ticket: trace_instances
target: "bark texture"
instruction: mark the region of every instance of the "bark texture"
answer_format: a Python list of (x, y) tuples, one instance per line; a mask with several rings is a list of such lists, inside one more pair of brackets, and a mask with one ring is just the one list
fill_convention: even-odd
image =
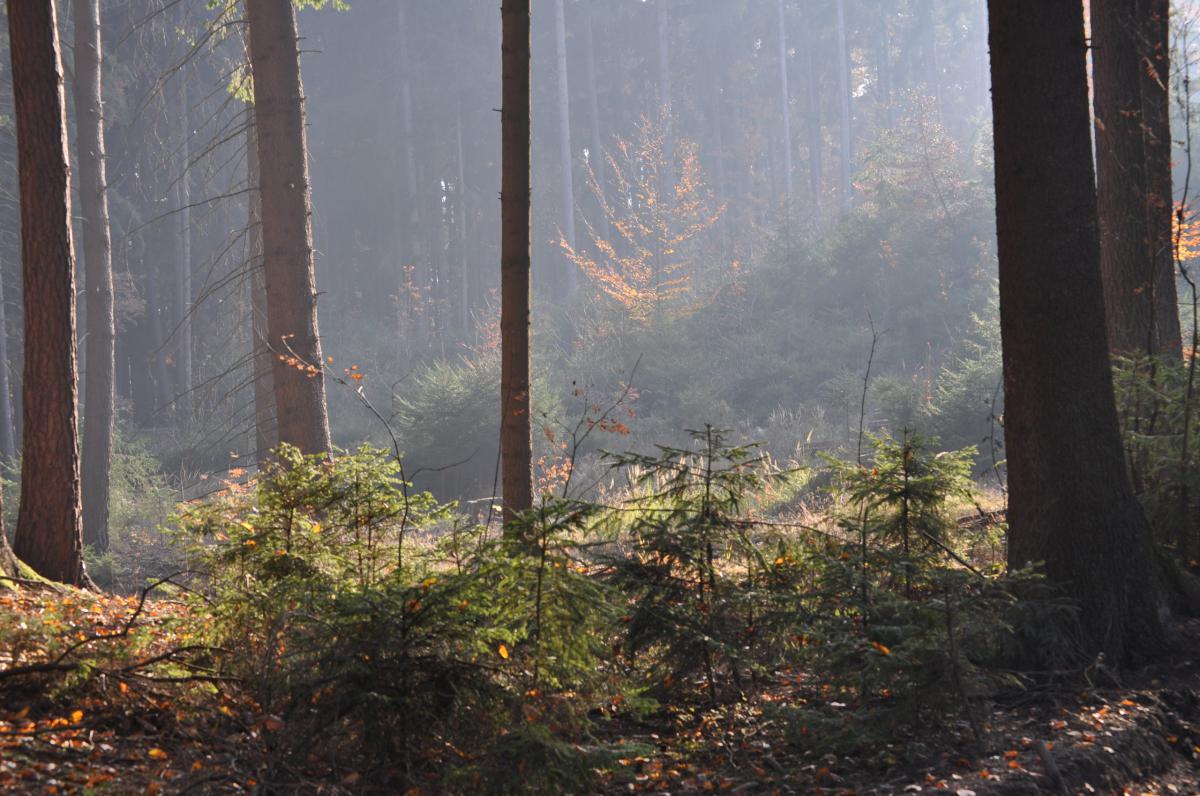
[(83, 542), (101, 551), (108, 549), (109, 487), (114, 417), (115, 329), (111, 241), (106, 178), (106, 153), (102, 99), (102, 56), (99, 0), (75, 0), (75, 68), (74, 95), (85, 289), (86, 317), (82, 466)]
[(10, 461), (14, 460), (16, 451), (13, 422), (14, 416), (9, 371), (9, 363), (7, 321), (7, 312), (3, 279), (0, 277), (0, 454)]
[(1134, 496), (1123, 461), (1106, 342), (1091, 145), (1082, 2), (1078, 0), (992, 0), (989, 4), (1001, 315), (1010, 504), (1008, 561), (1012, 568), (1043, 561), (1047, 577), (1080, 603), (1085, 652), (1105, 652), (1111, 661), (1123, 661), (1158, 644), (1161, 632), (1148, 525)]
[(1145, 145), (1149, 246), (1154, 292), (1154, 315), (1155, 323), (1154, 352), (1176, 361), (1182, 361), (1182, 338), (1179, 314), (1177, 282), (1173, 251), (1172, 223), (1173, 201), (1171, 158), (1170, 59), (1170, 0), (1138, 0), (1138, 17), (1142, 26), (1139, 40), (1141, 61), (1139, 71), (1141, 85), (1144, 147)]
[(53, 0), (8, 0), (7, 6), (12, 59), (21, 215), (22, 269), (24, 287), (25, 357), (23, 384), (23, 446), (19, 512), (13, 547), (16, 554), (42, 576), (69, 584), (84, 584), (76, 404), (77, 392), (77, 360), (75, 329), (75, 288), (63, 74)]
[(507, 522), (517, 513), (532, 508), (532, 448), (530, 406), (530, 201), (530, 0), (502, 0), (502, 86), (501, 285), (501, 462), (504, 515)]
[(247, 178), (248, 184), (247, 263), (250, 279), (251, 333), (253, 360), (253, 388), (255, 429), (256, 459), (261, 465), (269, 460), (271, 451), (278, 445), (273, 389), (272, 356), (268, 344), (266, 285), (263, 259), (262, 222), (262, 203), (259, 189), (260, 173), (257, 149), (257, 140), (253, 109), (248, 109), (249, 119), (247, 130)]
[(331, 447), (318, 325), (310, 193), (296, 14), (290, 0), (246, 0), (254, 88), (262, 212), (262, 231), (269, 345), (275, 357), (273, 361), (274, 392), (279, 442), (294, 445), (306, 454), (328, 453)]

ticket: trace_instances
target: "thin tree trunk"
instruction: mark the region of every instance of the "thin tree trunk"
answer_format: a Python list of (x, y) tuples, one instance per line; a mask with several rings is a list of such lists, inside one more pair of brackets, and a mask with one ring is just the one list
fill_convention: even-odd
[(989, 2), (1002, 346), (1006, 402), (1005, 427), (1009, 489), (1009, 566), (1014, 569), (1040, 561), (1049, 580), (1079, 602), (1085, 654), (1103, 652), (1118, 666), (1140, 652), (1151, 652), (1162, 638), (1148, 525), (1131, 489), (1120, 440), (1105, 333), (1096, 200), (1093, 177), (1082, 2), (1036, 0), (993, 0)]
[(837, 30), (837, 46), (840, 119), (839, 186), (843, 211), (849, 209), (852, 195), (851, 176), (853, 159), (850, 102), (849, 74), (850, 66), (848, 57), (847, 36), (845, 21), (844, 0), (836, 0)]
[(178, 325), (175, 331), (177, 338), (176, 350), (177, 388), (179, 392), (177, 399), (180, 415), (185, 419), (190, 419), (193, 413), (193, 396), (191, 392), (193, 379), (192, 350), (193, 345), (192, 302), (192, 237), (190, 176), (191, 160), (191, 126), (189, 120), (189, 101), (186, 76), (180, 90), (179, 125), (181, 138), (180, 147), (182, 169), (176, 181), (174, 189), (177, 210), (177, 261), (175, 270), (175, 303)]
[(658, 57), (658, 98), (663, 128), (663, 156), (664, 160), (660, 198), (665, 198), (669, 190), (673, 187), (675, 166), (671, 68), (669, 28), (669, 0), (656, 0), (656, 10)]
[(7, 0), (18, 151), (25, 330), (22, 473), (14, 552), (42, 576), (77, 586), (86, 582), (82, 553), (82, 529), (76, 404), (78, 385), (75, 316), (75, 287), (63, 74), (53, 0)]
[(9, 372), (7, 317), (3, 278), (0, 274), (0, 453), (6, 461), (14, 462), (16, 453), (13, 424), (14, 417)]
[(432, 309), (420, 304), (427, 301), (431, 283), (426, 270), (431, 267), (419, 242), (424, 228), (419, 191), (418, 168), (415, 152), (415, 138), (413, 112), (409, 33), (405, 2), (398, 2), (398, 50), (400, 73), (401, 148), (403, 154), (406, 194), (400, 202), (407, 209), (407, 216), (400, 227), (404, 239), (401, 244), (401, 265), (411, 267), (411, 273), (400, 275), (402, 290), (406, 279), (411, 279), (418, 290), (415, 306), (410, 302), (413, 312), (411, 329), (416, 339), (409, 341), (409, 349), (415, 352), (425, 351), (428, 342), (425, 332), (425, 314)]
[(784, 0), (777, 0), (779, 70), (780, 68), (780, 103), (783, 137), (785, 195), (790, 210), (794, 200), (794, 186), (792, 170), (792, 148), (790, 98), (788, 79), (788, 68)]
[(530, 406), (530, 354), (529, 345), (530, 311), (530, 6), (529, 0), (502, 0), (502, 69), (503, 91), (502, 105), (501, 268), (501, 465), (505, 522), (532, 506), (532, 448)]
[[(594, 8), (593, 4), (587, 4), (585, 16), (585, 49), (591, 135), (591, 149), (588, 160), (602, 198), (607, 196), (606, 162), (600, 124), (600, 119), (596, 72), (593, 22)], [(607, 220), (596, 228), (603, 240), (607, 240)]]
[(246, 0), (255, 101), (262, 211), (262, 229), (269, 346), (276, 355), (273, 364), (276, 423), (280, 442), (290, 444), (307, 454), (329, 453), (331, 446), (324, 385), (323, 359), (318, 329), (310, 190), (296, 14), (290, 0)]
[(1091, 22), (1096, 148), (1096, 170), (1101, 242), (1101, 268), (1104, 284), (1108, 340), (1111, 349), (1121, 353), (1154, 352), (1154, 273), (1148, 243), (1150, 239), (1147, 212), (1146, 158), (1143, 132), (1140, 30), (1133, 3), (1126, 0), (1091, 0)]
[(1154, 337), (1154, 352), (1176, 362), (1182, 361), (1182, 341), (1173, 250), (1172, 225), (1173, 199), (1171, 162), (1170, 57), (1170, 0), (1138, 0), (1138, 18), (1143, 26), (1139, 39), (1141, 59), (1139, 71), (1141, 85), (1144, 143), (1146, 159), (1147, 206), (1153, 291)]
[(823, 166), (822, 161), (823, 137), (821, 127), (820, 81), (815, 66), (814, 52), (816, 40), (812, 24), (805, 26), (805, 70), (807, 77), (806, 84), (808, 149), (809, 182), (810, 198), (814, 214), (819, 216), (822, 203)]
[(456, 133), (458, 178), (456, 187), (457, 209), (456, 219), (457, 223), (459, 264), (459, 317), (460, 329), (465, 338), (471, 331), (470, 263), (469, 252), (469, 239), (467, 227), (467, 201), (465, 181), (465, 161), (463, 141), (462, 106), (460, 101), (457, 106), (456, 123)]
[(83, 543), (101, 551), (108, 549), (109, 486), (114, 418), (115, 328), (111, 241), (106, 179), (106, 154), (102, 100), (101, 62), (102, 56), (99, 0), (75, 0), (75, 68), (74, 91), (85, 280), (87, 329), (82, 464)]
[(271, 453), (278, 444), (273, 387), (272, 356), (268, 343), (266, 283), (263, 259), (262, 206), (256, 129), (253, 108), (248, 108), (247, 145), (248, 216), (247, 221), (247, 265), (250, 277), (251, 339), (253, 358), (253, 387), (256, 458), (260, 465), (269, 461)]
[[(555, 0), (555, 14), (558, 118), (559, 126), (559, 147), (561, 178), (561, 195), (563, 219), (563, 234), (573, 252), (576, 246), (575, 207), (573, 180), (573, 163), (570, 122), (569, 82), (568, 78), (564, 0)], [(578, 269), (571, 258), (563, 258), (566, 268), (566, 286), (568, 294), (573, 294), (578, 284)]]

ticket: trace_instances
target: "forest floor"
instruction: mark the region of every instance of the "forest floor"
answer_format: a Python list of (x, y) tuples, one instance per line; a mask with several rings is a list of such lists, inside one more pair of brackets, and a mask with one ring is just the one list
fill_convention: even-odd
[[(941, 726), (879, 728), (857, 748), (825, 753), (790, 735), (796, 724), (779, 720), (780, 710), (820, 701), (824, 711), (841, 709), (812, 688), (801, 674), (782, 672), (738, 702), (713, 708), (675, 707), (637, 721), (616, 706), (600, 724), (602, 739), (642, 751), (603, 776), (606, 793), (779, 793), (870, 794), (901, 793), (1007, 794), (1064, 793), (1200, 794), (1200, 624), (1183, 626), (1181, 651), (1141, 671), (1119, 678), (1100, 668), (1082, 688), (1060, 686), (997, 699)], [(20, 794), (265, 793), (258, 780), (277, 733), (288, 732), (282, 720), (264, 713), (237, 686), (206, 670), (182, 602), (167, 598), (112, 596), (31, 583), (0, 591), (0, 792)], [(352, 773), (335, 781), (311, 783), (313, 793), (356, 793), (357, 780)]]

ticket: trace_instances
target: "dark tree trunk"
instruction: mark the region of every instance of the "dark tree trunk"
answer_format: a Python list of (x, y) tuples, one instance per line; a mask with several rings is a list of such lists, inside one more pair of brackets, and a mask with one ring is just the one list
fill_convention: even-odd
[(1161, 634), (1148, 525), (1133, 494), (1123, 460), (1106, 343), (1091, 146), (1082, 2), (1033, 0), (993, 0), (989, 2), (1002, 340), (1006, 407), (1005, 420), (1009, 481), (1009, 566), (1015, 568), (1040, 560), (1050, 581), (1064, 588), (1080, 605), (1086, 652), (1104, 651), (1114, 663), (1155, 647)]
[(532, 448), (530, 406), (530, 200), (530, 0), (502, 0), (502, 95), (501, 276), (501, 466), (505, 521), (532, 507)]
[(7, 310), (2, 273), (0, 276), (0, 453), (7, 461), (14, 462), (16, 451), (13, 423), (14, 418), (9, 370), (7, 319)]
[(18, 146), (25, 329), (22, 473), (14, 552), (42, 576), (76, 586), (86, 581), (82, 557), (82, 533), (76, 403), (78, 382), (75, 328), (75, 288), (63, 75), (53, 0), (7, 0)]
[(254, 110), (248, 108), (247, 146), (248, 217), (247, 222), (247, 267), (249, 271), (251, 320), (251, 340), (253, 359), (253, 387), (256, 459), (261, 465), (269, 460), (271, 451), (278, 445), (273, 388), (272, 357), (268, 344), (266, 285), (263, 257), (262, 222), (262, 203), (259, 188), (260, 178)]
[(1149, 246), (1147, 162), (1143, 130), (1140, 31), (1134, 3), (1129, 0), (1091, 0), (1091, 14), (1096, 150), (1096, 169), (1102, 267), (1109, 348), (1120, 353), (1151, 352), (1157, 348), (1154, 341), (1155, 275)]
[(1182, 360), (1182, 341), (1173, 250), (1172, 225), (1173, 199), (1171, 162), (1170, 59), (1169, 0), (1138, 0), (1138, 17), (1142, 25), (1140, 40), (1142, 62), (1139, 69), (1141, 84), (1144, 141), (1146, 158), (1147, 204), (1155, 323), (1154, 352), (1177, 362)]
[(114, 416), (115, 328), (111, 241), (106, 179), (106, 154), (102, 100), (101, 62), (102, 56), (99, 0), (75, 0), (75, 68), (74, 93), (86, 298), (86, 330), (82, 463), (83, 542), (102, 552), (108, 548), (109, 486)]
[(276, 423), (280, 442), (294, 445), (306, 454), (329, 453), (331, 446), (324, 385), (323, 360), (318, 329), (310, 193), (296, 14), (290, 0), (246, 0), (254, 84), (262, 211), (262, 230), (269, 344), (275, 356), (273, 368)]

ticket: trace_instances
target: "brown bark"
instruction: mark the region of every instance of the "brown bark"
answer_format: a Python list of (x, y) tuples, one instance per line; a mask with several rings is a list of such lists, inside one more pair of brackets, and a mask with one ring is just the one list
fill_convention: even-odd
[(989, 3), (1002, 342), (1006, 408), (1005, 419), (1010, 504), (1008, 564), (1013, 568), (1044, 561), (1046, 576), (1080, 604), (1084, 650), (1091, 655), (1103, 650), (1114, 663), (1154, 648), (1161, 634), (1148, 525), (1133, 494), (1123, 461), (1105, 336), (1096, 199), (1091, 154), (1082, 2), (1077, 1), (993, 0)]
[(85, 279), (87, 328), (85, 354), (82, 467), (83, 542), (101, 551), (108, 548), (109, 486), (114, 416), (115, 326), (111, 242), (106, 180), (106, 154), (102, 100), (102, 55), (99, 0), (75, 0), (75, 65), (74, 98)]
[(1147, 191), (1146, 199), (1153, 287), (1153, 309), (1155, 325), (1155, 352), (1177, 362), (1182, 361), (1182, 340), (1172, 239), (1173, 193), (1172, 189), (1169, 81), (1170, 77), (1169, 0), (1138, 0), (1138, 17), (1142, 26), (1139, 40), (1141, 61), (1139, 71), (1141, 86)]
[(16, 448), (14, 439), (12, 398), (9, 371), (7, 319), (3, 278), (0, 276), (0, 455), (11, 462), (15, 457)]
[(246, 0), (254, 88), (262, 211), (262, 230), (269, 344), (275, 356), (273, 363), (274, 391), (279, 442), (294, 445), (306, 454), (328, 453), (331, 448), (317, 317), (310, 193), (296, 14), (290, 0)]
[(77, 370), (75, 331), (75, 289), (63, 75), (53, 0), (7, 0), (17, 132), (25, 318), (25, 361), (23, 383), (23, 451), (19, 509), (13, 551), (43, 577), (72, 584), (84, 583), (76, 406)]
[(532, 450), (530, 407), (530, 200), (530, 0), (502, 0), (502, 73), (501, 298), (501, 466), (505, 521), (532, 507)]
[(260, 464), (267, 462), (271, 452), (278, 445), (273, 388), (272, 357), (268, 342), (265, 270), (263, 266), (262, 205), (259, 188), (260, 174), (253, 109), (248, 109), (247, 144), (248, 213), (247, 226), (248, 245), (247, 262), (250, 277), (251, 341), (253, 349), (253, 383), (256, 459)]
[(1163, 0), (1093, 0), (1090, 6), (1092, 27), (1097, 186), (1101, 235), (1101, 263), (1104, 282), (1109, 344), (1112, 350), (1123, 353), (1162, 354), (1180, 360), (1182, 349), (1171, 242), (1170, 114), (1166, 81), (1169, 74), (1167, 2)]

